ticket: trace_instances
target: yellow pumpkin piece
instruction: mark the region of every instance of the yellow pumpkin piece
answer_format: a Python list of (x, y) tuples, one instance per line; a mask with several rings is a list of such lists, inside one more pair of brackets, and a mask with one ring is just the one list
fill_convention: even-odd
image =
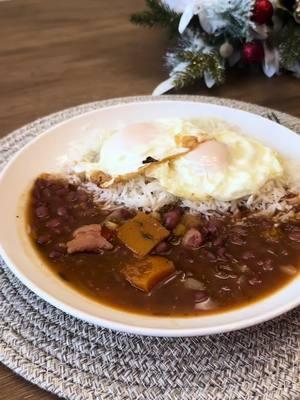
[(181, 224), (178, 224), (173, 231), (173, 234), (176, 236), (183, 236), (185, 234), (186, 230), (187, 230), (185, 225)]
[(118, 230), (117, 236), (125, 245), (135, 253), (140, 256), (144, 256), (148, 254), (158, 243), (165, 239), (169, 235), (169, 231), (161, 225), (159, 221), (151, 216), (151, 215), (140, 212), (132, 219), (124, 223)]
[(156, 256), (148, 256), (148, 257), (134, 261), (124, 267), (121, 271), (127, 281), (133, 286), (145, 292), (149, 292), (156, 285), (161, 281), (169, 276), (175, 272), (175, 268), (173, 262), (164, 257)]

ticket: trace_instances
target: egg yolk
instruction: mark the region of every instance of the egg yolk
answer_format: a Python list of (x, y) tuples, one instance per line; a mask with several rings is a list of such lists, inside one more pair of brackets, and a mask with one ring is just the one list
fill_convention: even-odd
[(198, 146), (193, 150), (186, 155), (185, 159), (193, 164), (194, 168), (196, 167), (198, 173), (212, 172), (218, 170), (224, 170), (228, 166), (229, 162), (229, 154), (228, 147), (226, 144), (219, 142), (215, 140), (208, 140)]

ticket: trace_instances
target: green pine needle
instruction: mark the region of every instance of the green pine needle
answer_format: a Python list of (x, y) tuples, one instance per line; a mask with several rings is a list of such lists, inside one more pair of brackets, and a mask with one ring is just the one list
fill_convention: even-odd
[(294, 66), (294, 64), (300, 61), (300, 25), (294, 22), (291, 22), (281, 29), (278, 35), (277, 39), (277, 43), (279, 50), (280, 54), (281, 64), (283, 68), (288, 69)]
[(157, 0), (146, 0), (147, 5), (149, 9), (138, 13), (133, 14), (130, 19), (133, 23), (144, 26), (148, 27), (152, 27), (156, 26), (166, 28), (170, 31), (170, 36), (175, 36), (178, 32), (178, 27), (180, 19), (180, 15), (171, 10), (171, 9)]
[(207, 54), (201, 53), (196, 53), (189, 51), (183, 51), (177, 54), (178, 60), (183, 62), (187, 62), (189, 63), (187, 67), (184, 71), (177, 72), (174, 82), (177, 88), (182, 88), (188, 85), (192, 85), (198, 80), (202, 78), (205, 71), (209, 72), (215, 80), (218, 85), (224, 83), (225, 77), (225, 69), (221, 58), (219, 54), (215, 52)]

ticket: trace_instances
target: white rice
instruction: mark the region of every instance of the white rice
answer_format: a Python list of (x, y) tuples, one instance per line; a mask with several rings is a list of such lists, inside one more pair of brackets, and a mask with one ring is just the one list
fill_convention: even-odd
[(282, 183), (272, 181), (268, 183), (262, 188), (258, 194), (249, 196), (233, 201), (219, 201), (212, 199), (204, 201), (193, 201), (180, 198), (173, 195), (164, 190), (157, 181), (147, 181), (143, 176), (124, 183), (119, 183), (108, 188), (101, 188), (92, 182), (82, 184), (82, 188), (93, 194), (95, 203), (101, 203), (104, 208), (111, 209), (121, 206), (124, 206), (149, 212), (158, 210), (167, 204), (178, 203), (183, 207), (188, 208), (191, 213), (200, 213), (206, 216), (217, 214), (233, 213), (242, 207), (256, 213), (261, 212), (272, 215), (277, 212), (283, 212), (287, 213), (292, 210), (293, 206), (288, 203), (286, 196), (289, 192)]
[(139, 178), (131, 180), (125, 183), (119, 183), (107, 188), (101, 188), (91, 182), (82, 184), (82, 187), (89, 192), (93, 193), (94, 201), (103, 204), (105, 208), (111, 208), (122, 205), (130, 208), (139, 209), (146, 211), (155, 211), (166, 205), (171, 204), (177, 201), (177, 198), (163, 189), (157, 181), (148, 181), (143, 177), (139, 177)]
[[(101, 188), (93, 183), (82, 183), (82, 187), (89, 192), (93, 194), (95, 202), (100, 202), (105, 208), (115, 208), (121, 206), (138, 209), (145, 211), (155, 211), (166, 205), (171, 204), (176, 202), (187, 208), (193, 213), (200, 213), (204, 215), (234, 213), (238, 208), (242, 206), (250, 211), (272, 214), (279, 212), (289, 213), (293, 207), (286, 200), (286, 196), (289, 192), (300, 193), (300, 177), (297, 179), (298, 185), (297, 187), (288, 182), (289, 190), (285, 182), (275, 181), (268, 182), (258, 193), (232, 201), (219, 201), (212, 199), (201, 201), (193, 201), (179, 198), (166, 191), (157, 181), (147, 179), (142, 176), (140, 176), (127, 182), (118, 183), (106, 188)], [(108, 133), (104, 131), (103, 135), (99, 135), (99, 132), (95, 132), (89, 137), (85, 137), (84, 143), (77, 144), (73, 143), (67, 155), (63, 161), (65, 173), (69, 175), (70, 179), (76, 180), (76, 173), (81, 172), (85, 170), (86, 163), (93, 162), (97, 162), (97, 155), (103, 139)], [(175, 132), (179, 133), (183, 131), (187, 134), (192, 134), (200, 131), (207, 134), (215, 134), (230, 131), (241, 133), (238, 127), (230, 125), (222, 120), (214, 118), (206, 118), (208, 119), (188, 120), (177, 119), (169, 120), (160, 120), (166, 127), (166, 129), (171, 129)], [(294, 165), (289, 165), (293, 171), (298, 170)], [(283, 166), (287, 169), (288, 165)]]

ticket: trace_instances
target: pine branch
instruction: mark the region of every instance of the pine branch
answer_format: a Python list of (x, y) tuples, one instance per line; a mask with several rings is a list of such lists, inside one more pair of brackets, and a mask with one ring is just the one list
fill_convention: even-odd
[(175, 77), (174, 82), (177, 88), (182, 88), (185, 86), (193, 84), (198, 80), (202, 78), (205, 72), (208, 72), (214, 79), (218, 85), (222, 84), (225, 79), (225, 69), (221, 58), (219, 54), (215, 52), (209, 53), (208, 54), (202, 53), (196, 53), (189, 51), (183, 51), (180, 53), (178, 53), (177, 57), (179, 62), (184, 62), (188, 63), (187, 67), (182, 71), (177, 72)]
[(158, 0), (146, 0), (146, 3), (149, 9), (138, 13), (133, 14), (130, 19), (132, 23), (148, 27), (154, 27), (156, 26), (164, 28), (168, 28), (171, 36), (175, 36), (178, 32), (178, 27), (180, 19), (180, 15), (173, 11), (168, 7), (164, 5)]
[(300, 25), (294, 22), (290, 22), (284, 27), (282, 29), (279, 33), (277, 39), (277, 44), (279, 49), (281, 62), (282, 67), (288, 70), (293, 67), (295, 63), (300, 62)]

